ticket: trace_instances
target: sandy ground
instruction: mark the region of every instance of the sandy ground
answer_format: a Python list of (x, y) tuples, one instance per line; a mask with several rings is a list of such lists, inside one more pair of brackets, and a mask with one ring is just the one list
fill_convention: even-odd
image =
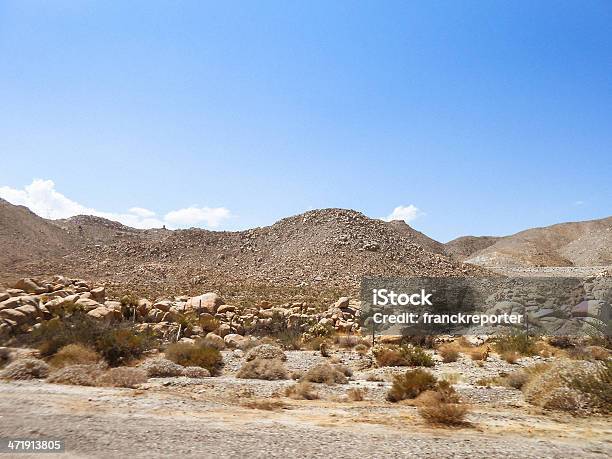
[[(498, 387), (488, 388), (474, 386), (469, 380), (488, 373), (497, 373), (505, 362), (491, 360), (482, 368), (467, 360), (434, 369), (438, 374), (455, 370), (465, 375), (455, 388), (472, 408), (467, 425), (460, 427), (433, 427), (423, 422), (413, 405), (387, 403), (383, 398), (390, 383), (365, 381), (369, 370), (357, 371), (349, 385), (316, 385), (322, 399), (313, 401), (293, 400), (282, 396), (283, 389), (293, 381), (240, 380), (233, 376), (231, 359), (226, 355), (228, 364), (223, 376), (196, 380), (184, 378), (154, 378), (138, 389), (92, 388), (49, 384), (41, 381), (0, 383), (0, 437), (55, 437), (66, 440), (66, 453), (57, 457), (216, 457), (288, 457), (337, 458), (372, 457), (468, 458), (599, 458), (612, 456), (612, 422), (604, 417), (578, 418), (570, 415), (545, 413), (526, 404), (519, 390)], [(321, 359), (315, 353), (293, 352), (288, 355), (288, 367), (297, 368)], [(283, 406), (273, 411), (245, 407), (246, 403), (261, 400), (279, 400)], [(348, 402), (345, 394), (349, 387), (367, 388), (366, 401)]]

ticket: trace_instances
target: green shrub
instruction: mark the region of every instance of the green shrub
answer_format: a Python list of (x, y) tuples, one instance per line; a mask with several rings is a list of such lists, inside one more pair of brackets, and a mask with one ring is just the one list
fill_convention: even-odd
[(422, 348), (413, 346), (396, 346), (394, 347), (390, 347), (378, 348), (373, 351), (378, 365), (381, 366), (416, 366), (433, 367), (435, 363), (432, 357), (425, 351)]
[(78, 343), (93, 346), (97, 338), (101, 332), (101, 325), (82, 312), (76, 312), (69, 316), (61, 318), (54, 318), (48, 321), (42, 322), (39, 327), (33, 330), (29, 337), (30, 342), (39, 349), (42, 356), (49, 356), (55, 354), (64, 346)]
[(153, 348), (157, 342), (149, 333), (135, 334), (131, 328), (124, 327), (113, 329), (105, 329), (95, 341), (95, 348), (105, 359), (111, 366), (116, 366), (142, 356), (144, 352)]
[(498, 338), (495, 343), (495, 349), (500, 355), (513, 352), (526, 356), (530, 356), (536, 354), (536, 348), (537, 338), (524, 333), (517, 333), (503, 336)]
[(169, 345), (165, 352), (166, 358), (178, 364), (186, 367), (191, 366), (196, 366), (206, 368), (212, 375), (217, 374), (223, 364), (223, 360), (220, 351), (215, 348), (201, 344), (183, 343), (180, 342)]

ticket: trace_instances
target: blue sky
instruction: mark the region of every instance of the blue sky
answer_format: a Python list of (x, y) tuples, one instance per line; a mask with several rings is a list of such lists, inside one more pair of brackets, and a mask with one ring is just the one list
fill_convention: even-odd
[(0, 188), (3, 196), (64, 212), (89, 208), (105, 215), (165, 222), (177, 227), (193, 224), (220, 229), (237, 229), (270, 224), (277, 219), (313, 208), (334, 207), (354, 208), (372, 217), (386, 217), (398, 206), (414, 206), (404, 213), (414, 227), (443, 242), (464, 234), (509, 234), (525, 228), (566, 221), (599, 218), (612, 215), (612, 3), (608, 1), (486, 1), (257, 2), (67, 1), (0, 0)]

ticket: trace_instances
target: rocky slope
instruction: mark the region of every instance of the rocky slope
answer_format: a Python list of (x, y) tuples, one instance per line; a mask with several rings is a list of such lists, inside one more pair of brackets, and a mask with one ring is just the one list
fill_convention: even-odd
[(487, 266), (595, 266), (612, 264), (612, 217), (602, 219), (580, 222), (562, 223), (546, 227), (530, 229), (508, 236), (501, 238), (493, 244), (469, 256), (466, 262)]
[(112, 289), (133, 291), (144, 294), (181, 293), (197, 293), (203, 289), (222, 291), (255, 291), (262, 290), (355, 292), (363, 275), (400, 276), (405, 275), (444, 276), (483, 275), (483, 269), (453, 261), (443, 255), (432, 253), (414, 242), (426, 238), (407, 226), (398, 230), (397, 225), (369, 218), (358, 212), (340, 209), (317, 210), (284, 219), (271, 226), (236, 232), (221, 232), (196, 229), (171, 231), (162, 229), (138, 230), (97, 217), (81, 216), (55, 221), (45, 220), (22, 208), (3, 202), (0, 235), (1, 280), (8, 284), (23, 276), (47, 276), (58, 273), (104, 283)]
[(478, 252), (483, 250), (499, 241), (502, 237), (488, 236), (462, 236), (444, 244), (445, 253), (450, 256), (458, 260), (463, 261)]

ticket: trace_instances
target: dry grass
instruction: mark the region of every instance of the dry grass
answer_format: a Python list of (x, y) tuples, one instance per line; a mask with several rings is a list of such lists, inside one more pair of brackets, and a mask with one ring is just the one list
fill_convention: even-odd
[(474, 361), (480, 361), (485, 362), (488, 358), (489, 353), (489, 349), (488, 347), (486, 348), (479, 348), (473, 349), (469, 352), (470, 358)]
[(91, 348), (80, 344), (70, 344), (62, 347), (49, 361), (50, 365), (55, 368), (61, 368), (66, 366), (94, 364), (102, 360), (101, 355)]
[(97, 385), (101, 386), (120, 387), (134, 388), (140, 384), (147, 382), (147, 373), (142, 369), (130, 367), (118, 367), (116, 368), (112, 368), (97, 378)]
[(516, 364), (519, 358), (520, 358), (520, 354), (518, 352), (512, 351), (508, 351), (501, 354), (501, 358), (507, 362), (508, 363), (512, 364)]
[(364, 341), (360, 336), (354, 335), (335, 335), (334, 338), (334, 342), (337, 346), (348, 349), (351, 349), (358, 345), (362, 344), (367, 346), (367, 341)]
[(354, 349), (358, 354), (362, 356), (366, 355), (369, 349), (370, 348), (366, 345), (362, 343), (356, 345)]
[(609, 360), (610, 356), (610, 350), (609, 352), (606, 348), (599, 346), (587, 346), (586, 350), (592, 359), (603, 361)]
[(47, 377), (49, 373), (49, 366), (43, 360), (32, 358), (22, 358), (9, 363), (0, 373), (0, 379), (17, 380), (38, 379)]
[(221, 354), (218, 349), (203, 345), (184, 343), (173, 343), (166, 349), (165, 354), (168, 359), (182, 366), (198, 366), (207, 369), (211, 375), (217, 374), (223, 364), (223, 360)]
[(236, 374), (236, 378), (249, 379), (274, 380), (281, 380), (290, 378), (288, 372), (283, 363), (280, 359), (272, 359), (254, 358), (256, 359), (246, 362)]
[(527, 356), (533, 355), (537, 353), (537, 348), (536, 344), (538, 340), (536, 337), (530, 336), (524, 333), (517, 333), (504, 336), (497, 338), (495, 342), (495, 350), (501, 355), (508, 352), (515, 352), (520, 355)]
[(295, 399), (308, 400), (312, 400), (319, 399), (319, 394), (314, 390), (314, 386), (310, 383), (306, 381), (302, 381), (286, 388), (285, 391), (285, 395), (290, 398)]
[(287, 404), (281, 400), (275, 399), (255, 399), (251, 400), (247, 400), (240, 404), (243, 406), (252, 409), (264, 410), (269, 411), (276, 411), (287, 408)]
[(367, 393), (367, 389), (363, 388), (353, 388), (348, 390), (347, 390), (346, 394), (349, 400), (354, 401), (361, 401), (365, 400), (365, 396)]
[(338, 384), (345, 384), (348, 382), (346, 373), (351, 371), (348, 368), (342, 365), (331, 365), (326, 363), (322, 363), (310, 368), (302, 378), (303, 381), (318, 383), (324, 383), (329, 385)]
[(257, 359), (269, 359), (280, 360), (285, 361), (287, 358), (284, 352), (280, 347), (269, 344), (261, 344), (252, 348), (246, 353), (245, 357), (246, 361), (251, 361)]

